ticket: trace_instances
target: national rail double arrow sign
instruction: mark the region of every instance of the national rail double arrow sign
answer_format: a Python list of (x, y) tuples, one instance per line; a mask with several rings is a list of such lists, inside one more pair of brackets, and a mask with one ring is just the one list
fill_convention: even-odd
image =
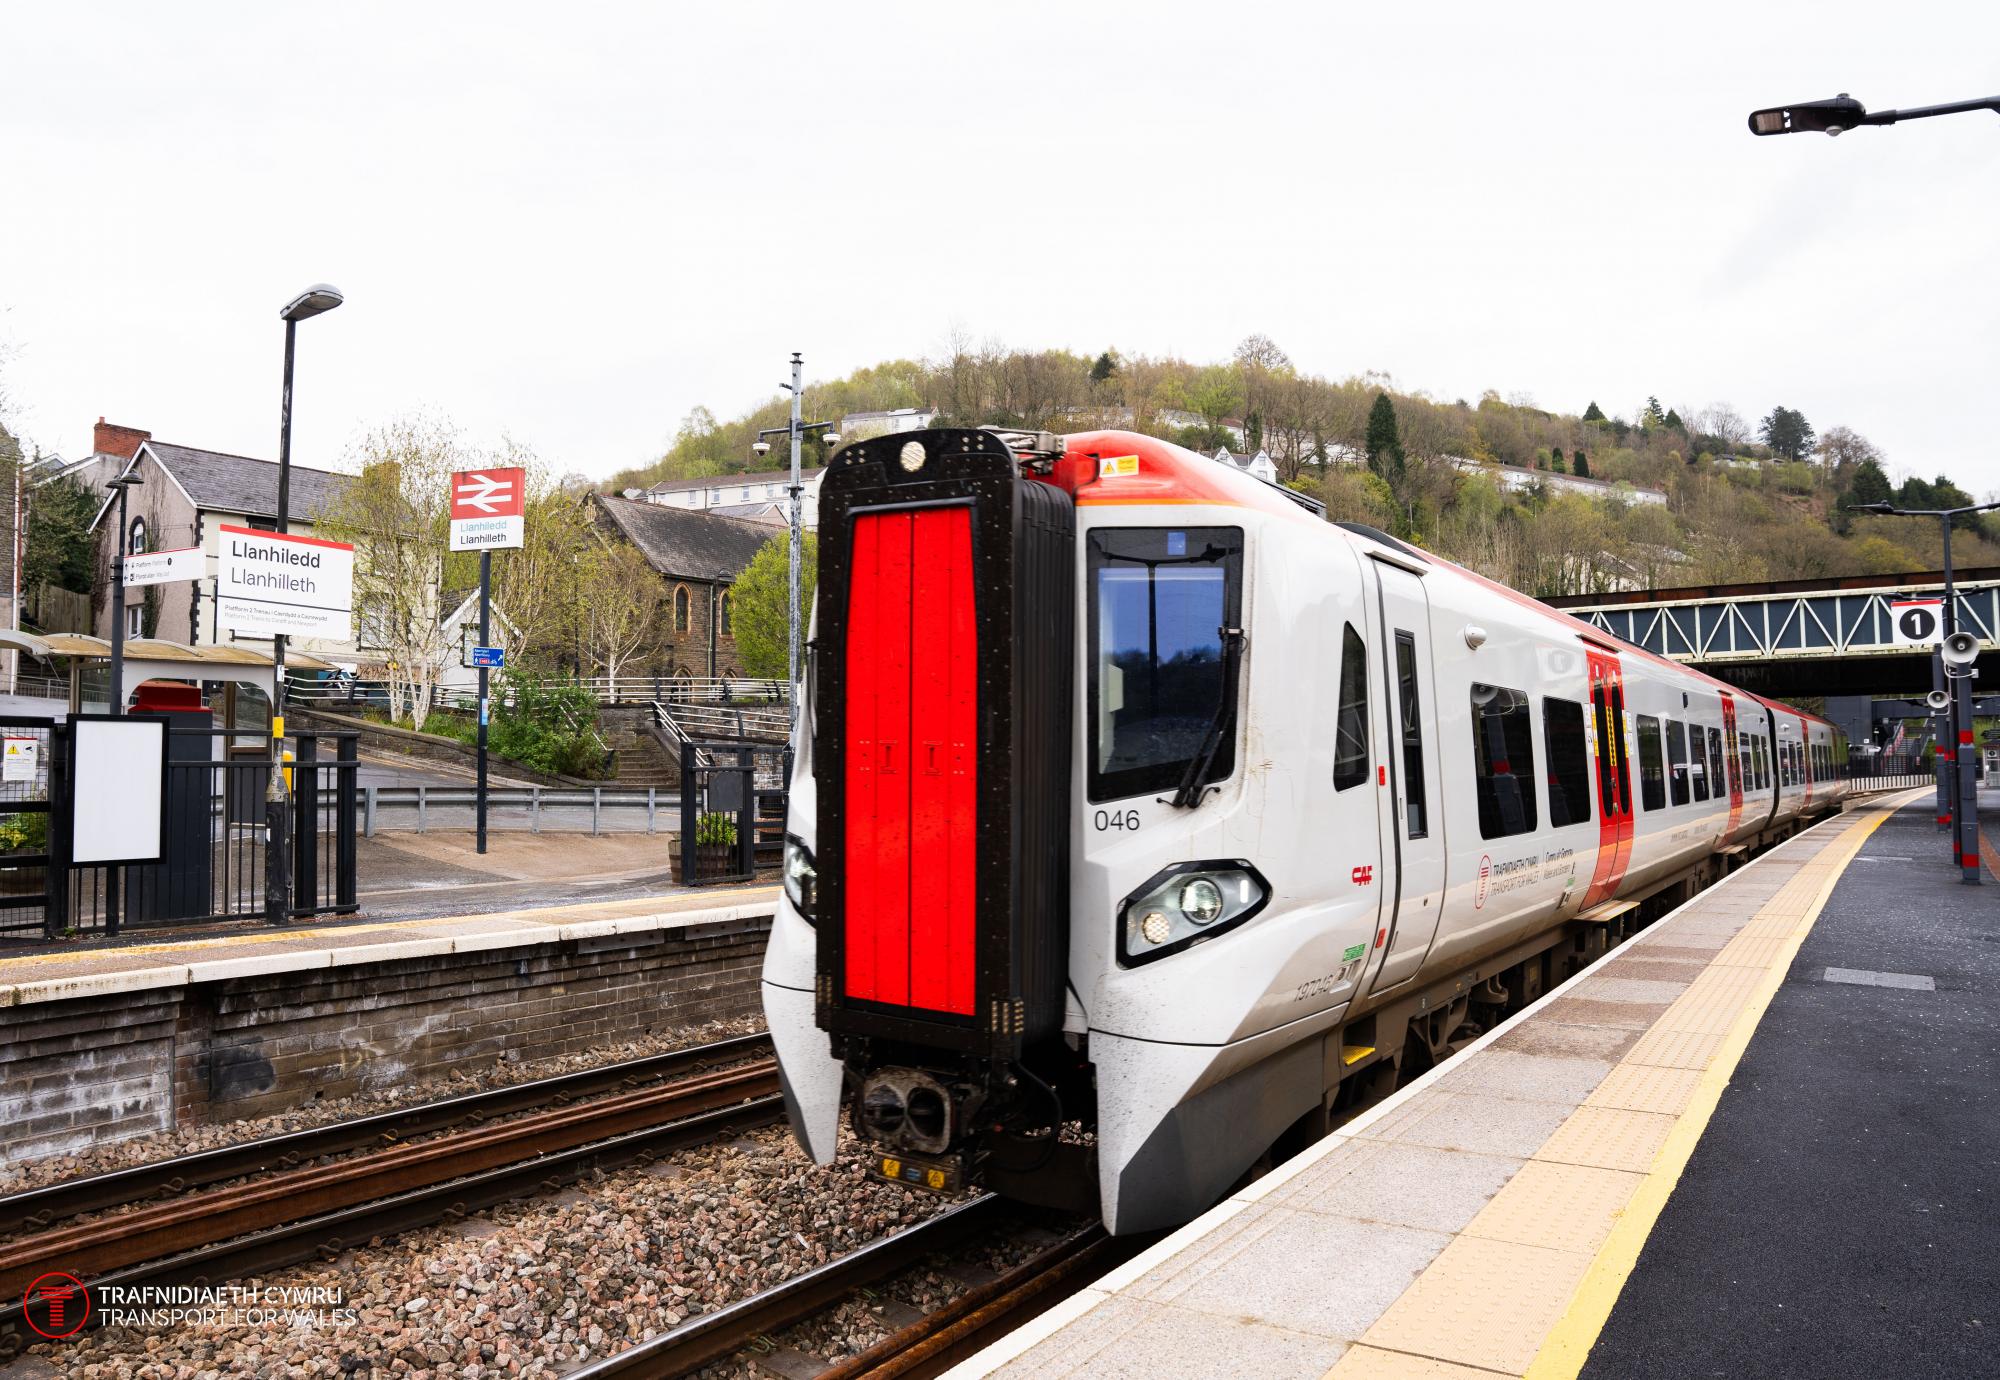
[(452, 474), (450, 512), (451, 550), (518, 548), (523, 544), (525, 498), (525, 471), (517, 467), (488, 470), (460, 472)]

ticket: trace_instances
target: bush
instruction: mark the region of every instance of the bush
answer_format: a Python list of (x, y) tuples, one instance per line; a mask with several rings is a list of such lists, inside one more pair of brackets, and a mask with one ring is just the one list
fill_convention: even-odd
[(737, 829), (735, 820), (730, 814), (719, 812), (709, 812), (701, 815), (697, 820), (696, 842), (700, 845), (719, 845), (734, 846), (737, 841)]
[(0, 816), (0, 853), (39, 853), (48, 850), (48, 817), (46, 813), (34, 812)]
[(539, 771), (581, 777), (607, 777), (610, 763), (596, 736), (597, 704), (591, 693), (580, 685), (521, 672), (505, 672), (494, 698), (495, 711), (489, 729), (489, 747), (493, 752)]

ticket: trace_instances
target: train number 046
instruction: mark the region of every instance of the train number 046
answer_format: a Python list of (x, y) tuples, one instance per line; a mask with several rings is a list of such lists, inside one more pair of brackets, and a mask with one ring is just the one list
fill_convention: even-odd
[(1098, 831), (1121, 830), (1137, 830), (1140, 826), (1140, 816), (1136, 810), (1116, 811), (1100, 810), (1095, 811), (1094, 826)]

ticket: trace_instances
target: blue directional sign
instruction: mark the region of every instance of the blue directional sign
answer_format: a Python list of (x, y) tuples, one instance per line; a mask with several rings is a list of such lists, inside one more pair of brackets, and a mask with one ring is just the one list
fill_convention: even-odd
[(472, 650), (472, 667), (477, 668), (499, 669), (504, 667), (504, 649), (497, 647), (474, 646)]

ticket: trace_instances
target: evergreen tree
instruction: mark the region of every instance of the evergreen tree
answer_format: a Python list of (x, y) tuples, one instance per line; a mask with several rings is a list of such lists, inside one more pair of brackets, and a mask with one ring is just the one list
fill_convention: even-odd
[(1117, 363), (1110, 351), (1106, 350), (1097, 358), (1090, 371), (1090, 378), (1093, 383), (1102, 383), (1117, 373)]
[(1593, 399), (1588, 405), (1582, 416), (1582, 420), (1587, 423), (1596, 422), (1602, 423), (1607, 419)]
[(1776, 454), (1790, 460), (1802, 460), (1813, 451), (1816, 439), (1814, 431), (1801, 412), (1779, 405), (1762, 421), (1760, 431), (1764, 440)]
[(1894, 492), (1878, 461), (1868, 459), (1856, 466), (1846, 501), (1850, 504), (1867, 504), (1891, 500)]
[(1566, 466), (1563, 456), (1563, 452), (1558, 448), (1551, 452), (1550, 468), (1553, 473), (1562, 474), (1567, 472)]
[(1641, 414), (1641, 429), (1649, 431), (1664, 424), (1665, 415), (1656, 396), (1649, 396)]
[(1386, 480), (1399, 476), (1403, 468), (1404, 458), (1394, 404), (1384, 391), (1379, 392), (1368, 417), (1364, 442), (1368, 468)]
[(25, 591), (43, 583), (77, 593), (91, 593), (94, 568), (92, 522), (101, 498), (71, 478), (62, 478), (35, 487), (28, 496), (23, 584)]
[(1666, 428), (1685, 434), (1686, 427), (1677, 410), (1670, 409), (1666, 415), (1664, 422)]
[(1574, 451), (1573, 466), (1573, 472), (1577, 477), (1584, 478), (1592, 477), (1585, 452), (1580, 448)]

